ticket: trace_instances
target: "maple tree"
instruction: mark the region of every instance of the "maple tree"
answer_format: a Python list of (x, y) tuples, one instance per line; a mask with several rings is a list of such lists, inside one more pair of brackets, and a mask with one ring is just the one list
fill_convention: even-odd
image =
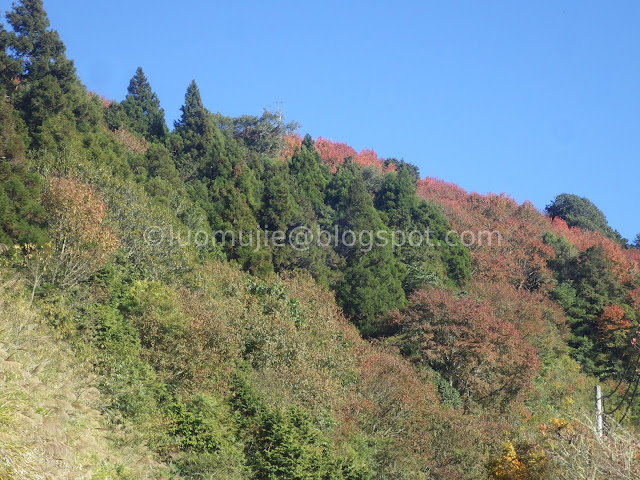
[(449, 291), (429, 288), (417, 292), (410, 297), (411, 306), (402, 313), (398, 312), (392, 315), (391, 321), (400, 325), (405, 339), (404, 349), (418, 361), (429, 366), (443, 375), (465, 400), (467, 408), (471, 408), (468, 401), (473, 400), (488, 406), (495, 403), (503, 406), (525, 389), (529, 387), (539, 364), (535, 349), (524, 341), (520, 332), (509, 322), (496, 316), (488, 304), (467, 296), (456, 297)]
[(370, 149), (363, 149), (359, 154), (354, 148), (343, 142), (332, 141), (318, 136), (315, 142), (315, 147), (319, 153), (323, 161), (330, 167), (332, 172), (336, 172), (338, 166), (342, 164), (347, 158), (351, 158), (353, 162), (361, 166), (371, 166), (382, 172), (386, 171), (393, 170), (393, 166), (386, 165), (378, 156), (376, 152)]
[(628, 318), (626, 318), (625, 311), (618, 305), (607, 305), (597, 319), (596, 327), (601, 337), (607, 340), (614, 332), (621, 331), (625, 333), (630, 329), (631, 324)]

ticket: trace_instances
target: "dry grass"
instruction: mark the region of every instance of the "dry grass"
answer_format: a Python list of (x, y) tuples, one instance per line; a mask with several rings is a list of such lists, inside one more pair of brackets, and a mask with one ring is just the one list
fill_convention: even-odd
[(20, 284), (9, 279), (0, 270), (0, 480), (73, 479), (128, 479), (167, 478), (166, 471), (129, 429), (113, 426), (100, 411), (104, 399), (94, 385), (95, 376), (75, 358), (73, 353), (56, 339), (51, 328), (41, 322), (38, 313), (22, 298)]

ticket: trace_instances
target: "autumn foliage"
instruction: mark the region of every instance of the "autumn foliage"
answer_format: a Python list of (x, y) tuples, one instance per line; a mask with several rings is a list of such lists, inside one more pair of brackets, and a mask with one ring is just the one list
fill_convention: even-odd
[[(395, 167), (385, 165), (384, 159), (380, 158), (374, 150), (370, 149), (363, 149), (358, 153), (354, 148), (343, 142), (333, 141), (319, 136), (315, 141), (315, 148), (321, 156), (323, 162), (328, 165), (333, 173), (335, 173), (339, 165), (343, 164), (346, 158), (350, 158), (357, 164), (364, 167), (369, 166), (373, 167), (382, 172), (392, 171)], [(296, 149), (302, 144), (302, 138), (298, 135), (289, 135), (285, 137), (284, 146), (280, 155), (282, 159), (291, 158)]]
[[(552, 258), (554, 251), (543, 243), (542, 234), (548, 222), (529, 202), (519, 205), (512, 199), (502, 194), (479, 195), (475, 193), (469, 194), (458, 186), (428, 177), (418, 182), (417, 191), (421, 197), (442, 207), (454, 229), (459, 232), (472, 231), (476, 237), (469, 247), (472, 257), (475, 277), (485, 281), (507, 282), (519, 289), (535, 290), (548, 288), (552, 275), (547, 265), (547, 261)], [(484, 238), (479, 232), (485, 232)]]
[(142, 154), (146, 153), (148, 149), (148, 145), (147, 141), (143, 138), (136, 136), (124, 128), (120, 127), (112, 132), (115, 138), (119, 140), (125, 147), (128, 151), (134, 154)]
[(557, 217), (549, 221), (551, 224), (551, 229), (556, 235), (563, 236), (579, 249), (580, 251), (584, 251), (594, 246), (602, 248), (609, 259), (612, 263), (612, 271), (621, 284), (628, 284), (640, 271), (640, 256), (633, 249), (623, 250), (619, 244), (597, 232), (573, 227), (568, 227), (565, 221)]
[(52, 282), (64, 287), (69, 287), (85, 279), (103, 265), (109, 256), (118, 247), (118, 239), (110, 228), (104, 223), (107, 212), (107, 206), (100, 196), (90, 185), (71, 178), (55, 177), (49, 179), (43, 198), (49, 227), (49, 234), (55, 244), (55, 252), (50, 274)]
[(511, 401), (522, 391), (530, 387), (539, 364), (535, 349), (524, 341), (522, 333), (510, 322), (498, 316), (488, 303), (466, 296), (456, 296), (447, 291), (431, 288), (416, 293), (410, 298), (411, 306), (403, 313), (398, 312), (392, 316), (392, 320), (403, 328), (407, 343), (405, 348), (420, 362), (439, 372), (462, 396), (488, 406), (498, 400), (497, 404)]
[(604, 338), (608, 338), (613, 332), (620, 331), (626, 332), (630, 328), (631, 324), (629, 320), (626, 318), (624, 310), (619, 305), (610, 305), (605, 307), (602, 313), (597, 320), (597, 328), (600, 335)]
[[(87, 425), (72, 411), (103, 412), (100, 428), (115, 446), (147, 446), (167, 476), (127, 455), (144, 472), (139, 475), (121, 465), (104, 471), (101, 457), (82, 457), (82, 435), (63, 443), (35, 441), (32, 446), (65, 454), (97, 467), (100, 478), (321, 479), (342, 480), (493, 479), (638, 478), (636, 441), (605, 440), (573, 422), (582, 408), (592, 410), (595, 380), (611, 393), (605, 406), (609, 410), (639, 378), (628, 356), (638, 351), (638, 338), (631, 333), (640, 320), (640, 250), (626, 245), (601, 223), (579, 222), (584, 212), (570, 206), (547, 217), (529, 202), (519, 203), (506, 194), (477, 194), (434, 178), (419, 179), (418, 166), (325, 138), (299, 137), (296, 122), (285, 123), (281, 111), (232, 118), (216, 112), (219, 106), (205, 104), (195, 79), (187, 89), (181, 116), (170, 133), (161, 104), (140, 66), (120, 103), (86, 91), (38, 0), (16, 0), (0, 33), (4, 53), (0, 78), (0, 166), (0, 311), (9, 311), (0, 321), (0, 366), (0, 478), (22, 478), (13, 459), (32, 460), (22, 441), (8, 447), (9, 428), (31, 435), (51, 428), (52, 418), (75, 437)], [(312, 242), (307, 249), (265, 241), (258, 249), (239, 242), (198, 241), (199, 233), (283, 231), (292, 234), (334, 229), (355, 233), (431, 231), (432, 245), (348, 245), (345, 236), (330, 245)], [(96, 377), (65, 394), (63, 384), (49, 385), (37, 372), (51, 368), (50, 351), (43, 358), (31, 348), (41, 341), (28, 335), (33, 325), (49, 328), (59, 346), (68, 345)], [(11, 417), (13, 404), (28, 398), (35, 408), (29, 414)], [(640, 426), (640, 409), (634, 400), (624, 422)], [(63, 478), (41, 460), (42, 478)], [(88, 404), (82, 397), (94, 384), (102, 391)], [(606, 465), (590, 477), (583, 468)], [(607, 420), (625, 416), (622, 407)]]

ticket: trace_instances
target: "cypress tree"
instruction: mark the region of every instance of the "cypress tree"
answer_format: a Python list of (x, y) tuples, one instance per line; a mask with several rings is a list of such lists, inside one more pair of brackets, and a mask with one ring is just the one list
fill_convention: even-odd
[(212, 179), (218, 176), (230, 177), (232, 166), (226, 155), (225, 139), (214, 123), (214, 119), (211, 113), (204, 107), (198, 86), (192, 79), (185, 96), (185, 102), (181, 109), (182, 114), (180, 120), (174, 123), (176, 135), (181, 139), (181, 146), (177, 161), (179, 170), (186, 181), (198, 177), (204, 177)]
[(300, 148), (294, 154), (289, 163), (290, 172), (295, 179), (297, 194), (297, 200), (301, 203), (309, 202), (316, 213), (321, 213), (324, 209), (324, 190), (328, 182), (329, 174), (329, 170), (322, 162), (319, 153), (316, 151), (311, 137), (307, 134), (304, 139)]
[(57, 32), (49, 29), (50, 24), (41, 0), (20, 0), (6, 16), (7, 22), (13, 28), (13, 32), (2, 31), (2, 43), (8, 50), (9, 57), (13, 60), (8, 68), (15, 70), (18, 61), (20, 66), (15, 82), (19, 84), (13, 96), (14, 102), (27, 126), (32, 137), (32, 148), (55, 148), (60, 142), (76, 135), (76, 122), (82, 120), (87, 114), (89, 103), (87, 95), (76, 74), (73, 62), (67, 59), (65, 52), (66, 49)]
[(299, 208), (292, 194), (291, 189), (292, 183), (287, 166), (284, 164), (273, 162), (269, 162), (265, 169), (263, 202), (261, 219), (263, 226), (270, 230), (280, 230), (285, 231), (299, 214)]
[[(390, 233), (385, 227), (373, 205), (373, 201), (366, 188), (361, 169), (348, 159), (338, 170), (328, 188), (330, 201), (332, 201), (341, 237), (338, 242), (337, 252), (345, 259), (344, 277), (336, 286), (337, 298), (345, 312), (353, 318), (364, 335), (373, 335), (380, 332), (375, 319), (391, 309), (402, 307), (406, 301), (402, 286), (403, 270), (394, 257), (390, 243), (385, 245), (378, 241), (378, 235), (385, 231), (390, 241)], [(354, 236), (349, 235), (342, 239), (342, 234), (348, 231), (353, 232)]]
[[(471, 260), (467, 249), (458, 242), (445, 242), (449, 228), (448, 220), (432, 205), (417, 197), (415, 186), (417, 178), (416, 169), (412, 165), (396, 161), (396, 171), (385, 175), (383, 185), (376, 199), (376, 207), (386, 215), (390, 229), (403, 231), (407, 236), (414, 232), (420, 232), (422, 243), (413, 245), (407, 244), (396, 249), (397, 258), (407, 267), (408, 273), (404, 283), (405, 291), (408, 293), (428, 283), (436, 283), (440, 280), (450, 279), (449, 283), (461, 284), (470, 277), (471, 267)], [(429, 238), (425, 236), (429, 231)]]
[(129, 126), (133, 131), (142, 135), (147, 138), (151, 138), (162, 139), (167, 133), (167, 128), (165, 123), (164, 110), (160, 107), (160, 103), (156, 94), (152, 91), (151, 86), (146, 77), (141, 67), (138, 67), (135, 74), (130, 81), (127, 96), (121, 105), (129, 121)]

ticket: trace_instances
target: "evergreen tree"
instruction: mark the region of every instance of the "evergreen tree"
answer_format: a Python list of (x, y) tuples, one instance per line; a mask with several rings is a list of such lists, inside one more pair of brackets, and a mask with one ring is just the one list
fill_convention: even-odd
[(22, 72), (22, 63), (20, 58), (13, 58), (8, 52), (9, 46), (13, 43), (11, 35), (6, 30), (3, 24), (0, 24), (0, 93), (4, 96), (11, 98), (18, 87), (20, 80), (19, 76)]
[[(388, 220), (388, 226), (394, 230), (404, 232), (407, 239), (412, 234), (415, 239), (396, 249), (396, 255), (408, 270), (404, 283), (405, 292), (409, 293), (428, 284), (432, 284), (448, 279), (457, 284), (469, 279), (471, 270), (471, 260), (468, 251), (458, 242), (446, 242), (449, 226), (445, 217), (433, 206), (418, 197), (416, 191), (417, 170), (411, 165), (396, 161), (396, 171), (385, 175), (383, 185), (376, 199), (376, 207), (385, 214)], [(418, 236), (411, 232), (418, 232)]]
[(312, 138), (307, 134), (305, 136), (301, 146), (294, 154), (289, 163), (289, 167), (292, 175), (295, 179), (298, 201), (302, 204), (308, 202), (316, 213), (320, 213), (324, 211), (324, 190), (327, 184), (330, 174), (328, 167), (323, 164), (319, 154), (315, 149)]
[(289, 226), (299, 217), (299, 208), (292, 194), (292, 181), (286, 164), (272, 162), (268, 162), (265, 169), (263, 202), (261, 218), (262, 226), (270, 230), (279, 230), (286, 231)]
[(160, 103), (157, 95), (153, 92), (149, 83), (141, 67), (138, 67), (135, 74), (131, 80), (128, 89), (128, 95), (121, 104), (122, 108), (128, 119), (131, 130), (142, 135), (147, 138), (163, 139), (167, 132), (167, 128), (165, 123), (164, 110), (160, 107)]
[(380, 332), (375, 318), (391, 309), (402, 307), (406, 301), (402, 286), (403, 270), (394, 257), (390, 243), (378, 242), (378, 235), (385, 235), (390, 240), (390, 233), (385, 227), (373, 205), (372, 199), (366, 189), (360, 167), (348, 159), (338, 170), (328, 187), (330, 201), (335, 212), (340, 234), (336, 251), (345, 259), (344, 278), (336, 285), (337, 297), (346, 314), (352, 316), (364, 335), (372, 335)]
[(176, 131), (190, 146), (198, 151), (204, 150), (213, 139), (213, 124), (209, 115), (203, 104), (198, 86), (193, 79), (186, 91), (185, 98), (185, 102), (181, 109), (182, 114), (180, 119), (174, 123)]
[(573, 354), (587, 372), (602, 375), (607, 374), (612, 364), (618, 363), (627, 344), (626, 331), (622, 332), (622, 336), (617, 343), (605, 342), (598, 328), (598, 318), (602, 316), (611, 305), (624, 305), (627, 291), (617, 280), (612, 270), (612, 262), (601, 247), (591, 247), (580, 253), (576, 248), (564, 239), (548, 234), (544, 237), (545, 243), (553, 246), (557, 256), (549, 262), (554, 271), (557, 286), (552, 293), (552, 298), (560, 304), (567, 315), (572, 332), (570, 344), (573, 349)]
[(212, 116), (203, 105), (199, 89), (194, 79), (188, 87), (185, 97), (185, 102), (181, 109), (182, 114), (180, 120), (175, 122), (175, 132), (180, 140), (180, 152), (178, 156), (178, 168), (184, 179), (188, 180), (200, 176), (211, 178), (220, 175), (229, 176), (231, 169), (231, 163), (226, 159), (224, 138), (215, 125)]
[(16, 242), (21, 244), (28, 243), (44, 243), (46, 239), (46, 234), (44, 230), (44, 211), (41, 200), (42, 176), (29, 169), (25, 154), (24, 138), (23, 131), (24, 127), (17, 113), (6, 99), (1, 99), (0, 104), (0, 243), (9, 244)]
[(65, 48), (57, 32), (49, 29), (49, 22), (41, 0), (21, 0), (6, 17), (9, 25), (13, 28), (13, 32), (2, 31), (0, 43), (6, 48), (11, 59), (10, 70), (15, 70), (16, 60), (20, 65), (19, 74), (15, 79), (18, 87), (14, 93), (14, 103), (20, 111), (32, 137), (31, 148), (54, 148), (61, 142), (77, 136), (76, 123), (86, 120), (90, 108), (87, 94), (77, 77), (73, 63), (65, 55)]

